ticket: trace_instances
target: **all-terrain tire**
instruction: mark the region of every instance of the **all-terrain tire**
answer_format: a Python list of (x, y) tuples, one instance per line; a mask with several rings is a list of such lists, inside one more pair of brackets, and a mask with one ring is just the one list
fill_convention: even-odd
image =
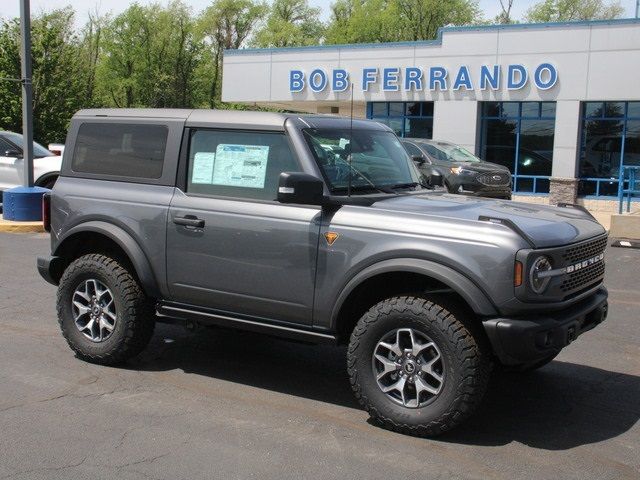
[[(375, 421), (385, 428), (406, 434), (421, 436), (436, 436), (457, 426), (469, 417), (480, 403), (487, 388), (492, 366), (483, 340), (465, 321), (470, 319), (458, 318), (438, 303), (446, 303), (435, 297), (431, 299), (409, 296), (401, 296), (387, 299), (373, 306), (358, 322), (351, 336), (347, 354), (348, 371), (355, 396)], [(429, 338), (439, 349), (443, 363), (444, 379), (440, 392), (427, 405), (410, 408), (393, 401), (379, 386), (373, 366), (373, 356), (381, 338), (399, 329), (410, 329)], [(456, 314), (462, 316), (462, 310)]]
[[(133, 275), (116, 260), (101, 254), (89, 254), (78, 258), (67, 267), (60, 281), (57, 296), (57, 310), (59, 323), (63, 334), (69, 345), (79, 358), (94, 363), (105, 365), (112, 365), (120, 363), (139, 354), (147, 345), (153, 334), (155, 323), (153, 304), (146, 296)], [(73, 312), (72, 301), (76, 288), (84, 282), (91, 279), (96, 279), (108, 288), (113, 294), (116, 316), (113, 331), (104, 341), (95, 342), (86, 337), (76, 326)]]

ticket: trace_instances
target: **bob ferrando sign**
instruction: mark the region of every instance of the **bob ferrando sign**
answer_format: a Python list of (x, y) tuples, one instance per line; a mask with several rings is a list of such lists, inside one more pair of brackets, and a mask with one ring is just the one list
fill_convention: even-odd
[(339, 92), (347, 91), (353, 82), (354, 87), (366, 92), (377, 86), (383, 92), (411, 91), (486, 90), (496, 91), (503, 90), (520, 90), (530, 83), (540, 90), (550, 90), (558, 81), (558, 71), (552, 63), (544, 62), (532, 68), (521, 64), (497, 65), (482, 65), (477, 71), (463, 65), (451, 70), (444, 66), (423, 67), (419, 66), (405, 67), (366, 67), (355, 73), (341, 68), (332, 69), (316, 68), (307, 71), (300, 69), (290, 69), (289, 74), (289, 92), (294, 93), (304, 92), (306, 88), (315, 93), (328, 91)]

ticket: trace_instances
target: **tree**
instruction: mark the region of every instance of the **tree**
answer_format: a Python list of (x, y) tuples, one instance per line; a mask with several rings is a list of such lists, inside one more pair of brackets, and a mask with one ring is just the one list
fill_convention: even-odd
[(199, 31), (209, 53), (209, 61), (202, 63), (198, 76), (206, 86), (208, 107), (212, 108), (216, 107), (219, 97), (219, 88), (222, 66), (222, 54), (225, 49), (237, 49), (244, 45), (253, 32), (258, 21), (266, 15), (268, 9), (265, 4), (260, 3), (249, 0), (217, 0), (203, 12), (198, 21)]
[(531, 7), (527, 12), (525, 16), (526, 21), (534, 23), (544, 22), (567, 21), (589, 20), (598, 19), (612, 19), (621, 17), (624, 12), (623, 8), (618, 1), (607, 3), (603, 0), (543, 0), (543, 1)]
[(113, 19), (105, 29), (101, 47), (102, 53), (97, 70), (97, 91), (100, 104), (118, 107), (192, 107), (196, 104), (197, 92), (194, 73), (201, 61), (202, 43), (197, 41), (195, 34), (195, 23), (188, 8), (180, 1), (173, 1), (166, 7), (156, 4), (141, 6), (135, 3), (125, 11)]
[(325, 42), (329, 44), (346, 43), (367, 43), (434, 39), (437, 34), (438, 29), (446, 25), (461, 25), (477, 23), (481, 17), (477, 3), (471, 0), (451, 0), (444, 2), (436, 0), (338, 0), (332, 6), (332, 15), (326, 33)]
[[(80, 40), (74, 32), (74, 11), (68, 7), (41, 14), (33, 18), (31, 33), (32, 46), (34, 137), (39, 142), (46, 143), (64, 140), (69, 120), (74, 113), (85, 105), (86, 74), (82, 60)], [(21, 74), (20, 67), (20, 35), (18, 19), (3, 22), (0, 26), (0, 78), (19, 78)], [(14, 82), (0, 81), (0, 128), (22, 132), (21, 91), (20, 83)]]
[(447, 24), (458, 25), (471, 24), (480, 18), (481, 14), (477, 4), (467, 0), (451, 0), (447, 1), (435, 0), (398, 0), (398, 7), (401, 17), (401, 29), (408, 34), (403, 39), (414, 40), (426, 40), (435, 38), (439, 28)]
[(256, 33), (254, 45), (261, 48), (270, 47), (287, 47), (319, 44), (324, 34), (324, 26), (319, 17), (321, 9), (310, 7), (307, 0), (275, 0), (265, 23), (263, 27)]
[(499, 0), (501, 11), (495, 18), (495, 22), (499, 24), (507, 24), (514, 23), (511, 17), (511, 11), (513, 4), (514, 0)]

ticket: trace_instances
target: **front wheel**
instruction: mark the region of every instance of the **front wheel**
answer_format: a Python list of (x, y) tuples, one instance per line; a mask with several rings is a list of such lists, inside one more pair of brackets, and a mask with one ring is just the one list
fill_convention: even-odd
[(403, 296), (385, 300), (372, 307), (359, 321), (352, 334), (348, 349), (348, 371), (355, 395), (374, 420), (386, 428), (403, 433), (424, 436), (435, 436), (453, 428), (470, 416), (482, 399), (489, 379), (490, 363), (479, 341), (461, 320), (440, 305), (426, 298)]

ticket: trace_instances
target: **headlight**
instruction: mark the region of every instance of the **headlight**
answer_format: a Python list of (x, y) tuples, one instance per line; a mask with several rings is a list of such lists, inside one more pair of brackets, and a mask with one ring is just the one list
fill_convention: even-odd
[(529, 273), (529, 281), (531, 289), (537, 294), (542, 294), (547, 287), (551, 279), (551, 276), (541, 276), (540, 273), (552, 270), (551, 260), (545, 256), (538, 256), (531, 266)]
[(453, 174), (458, 175), (459, 175), (465, 172), (465, 170), (461, 167), (451, 167), (450, 170)]

